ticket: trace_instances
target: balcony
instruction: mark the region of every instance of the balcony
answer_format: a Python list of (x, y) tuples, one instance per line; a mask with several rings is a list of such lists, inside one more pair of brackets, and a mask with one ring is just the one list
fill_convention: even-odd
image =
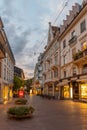
[(71, 47), (76, 44), (77, 40), (77, 36), (73, 36), (69, 41), (69, 44)]
[(51, 65), (51, 69), (56, 70), (54, 69), (58, 69), (58, 63), (54, 63)]
[(0, 59), (6, 58), (5, 57), (5, 50), (2, 44), (0, 42)]
[(83, 51), (79, 51), (73, 55), (73, 59), (75, 63), (83, 62), (87, 60), (87, 49)]

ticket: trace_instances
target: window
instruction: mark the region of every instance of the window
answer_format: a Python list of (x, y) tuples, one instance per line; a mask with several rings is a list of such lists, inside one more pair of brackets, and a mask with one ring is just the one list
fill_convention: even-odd
[(64, 69), (64, 79), (66, 76), (66, 71)]
[(80, 29), (81, 33), (85, 31), (86, 29), (86, 24), (85, 19), (80, 25)]
[(76, 48), (73, 48), (72, 51), (72, 59), (73, 57), (76, 53)]
[(66, 40), (64, 40), (63, 43), (63, 48), (67, 47), (66, 46)]
[(86, 50), (87, 49), (87, 45), (86, 40), (83, 44), (82, 42), (82, 51)]
[(53, 78), (53, 72), (51, 70), (51, 78)]
[(54, 78), (58, 77), (58, 70), (54, 70)]
[(83, 73), (87, 73), (87, 65), (86, 63), (83, 67)]
[(73, 76), (76, 75), (76, 67), (73, 67)]
[(75, 30), (71, 33), (71, 38), (72, 38), (76, 35)]
[(57, 54), (54, 58), (55, 62), (55, 64), (58, 64), (58, 56)]
[(64, 55), (63, 58), (63, 64), (65, 65), (67, 62), (67, 55)]

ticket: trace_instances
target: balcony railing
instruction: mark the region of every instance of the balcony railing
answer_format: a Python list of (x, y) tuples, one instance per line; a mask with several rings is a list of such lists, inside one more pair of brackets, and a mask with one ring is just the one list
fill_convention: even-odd
[(2, 44), (0, 42), (0, 58), (4, 58), (5, 56), (5, 50)]
[(74, 61), (75, 61), (83, 57), (87, 56), (87, 49), (83, 51), (79, 51), (73, 55), (73, 57)]
[(69, 41), (69, 45), (72, 46), (77, 40), (77, 36), (73, 36)]

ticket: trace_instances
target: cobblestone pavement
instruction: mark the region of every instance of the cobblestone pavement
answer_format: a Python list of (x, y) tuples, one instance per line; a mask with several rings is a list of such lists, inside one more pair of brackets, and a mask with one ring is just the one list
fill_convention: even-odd
[(14, 103), (13, 101), (8, 103), (9, 104), (2, 105), (4, 104), (0, 104), (0, 130), (87, 130), (87, 104), (83, 103), (76, 102), (63, 100), (57, 101), (59, 100), (52, 100), (44, 99), (38, 96), (30, 96), (29, 98), (27, 97), (29, 99), (28, 101), (29, 105), (32, 105), (35, 109), (35, 111), (32, 118), (30, 119), (20, 120), (8, 119), (7, 114), (6, 112), (9, 107), (14, 105)]

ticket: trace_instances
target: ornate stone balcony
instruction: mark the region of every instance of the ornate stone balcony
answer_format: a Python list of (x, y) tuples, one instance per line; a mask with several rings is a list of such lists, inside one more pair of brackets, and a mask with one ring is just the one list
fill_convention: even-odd
[(87, 49), (83, 51), (79, 51), (73, 55), (73, 57), (74, 63), (85, 62), (86, 62), (87, 58)]
[(69, 41), (69, 44), (71, 47), (76, 44), (77, 40), (77, 36), (73, 36)]

